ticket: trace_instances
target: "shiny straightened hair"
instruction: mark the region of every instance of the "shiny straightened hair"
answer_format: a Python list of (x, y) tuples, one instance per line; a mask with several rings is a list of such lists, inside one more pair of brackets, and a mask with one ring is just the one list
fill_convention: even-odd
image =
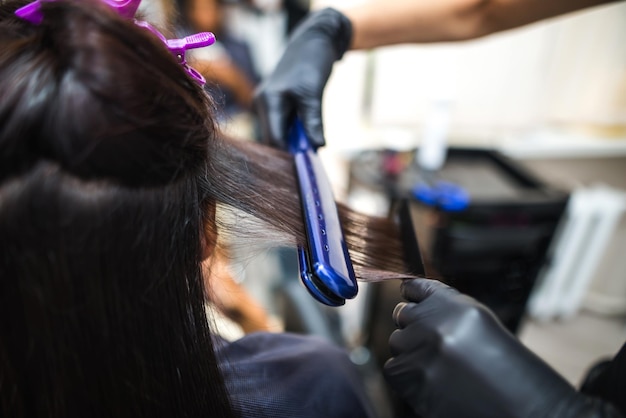
[[(293, 157), (285, 152), (254, 143), (224, 140), (220, 145), (219, 158), (212, 159), (210, 163), (216, 176), (208, 180), (211, 186), (208, 192), (218, 203), (218, 228), (222, 242), (227, 246), (237, 245), (255, 249), (276, 246), (286, 246), (305, 245), (306, 239), (295, 175)], [(399, 226), (390, 219), (365, 215), (338, 203), (339, 215), (357, 279), (364, 281), (376, 281), (413, 277), (407, 273)]]

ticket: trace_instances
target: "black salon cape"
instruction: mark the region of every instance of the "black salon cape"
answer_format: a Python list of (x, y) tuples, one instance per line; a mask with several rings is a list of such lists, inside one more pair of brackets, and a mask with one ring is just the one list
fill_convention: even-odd
[(233, 342), (220, 341), (216, 350), (219, 362), (234, 409), (241, 417), (267, 417), (276, 418), (285, 417), (294, 418), (373, 417), (375, 414), (367, 398), (363, 384), (354, 365), (350, 361), (345, 351), (318, 337), (297, 335), (285, 333), (253, 333)]

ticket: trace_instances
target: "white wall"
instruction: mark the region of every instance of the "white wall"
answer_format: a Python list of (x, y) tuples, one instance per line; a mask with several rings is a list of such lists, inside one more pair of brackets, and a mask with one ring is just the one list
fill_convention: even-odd
[(587, 129), (591, 127), (598, 138), (615, 137), (626, 142), (626, 2), (583, 11), (478, 40), (452, 44), (407, 45), (384, 48), (368, 52), (349, 52), (336, 66), (324, 96), (324, 118), (329, 145), (341, 150), (398, 143), (408, 146), (418, 144), (433, 98), (445, 97), (453, 102), (451, 141), (482, 144), (500, 144), (509, 138), (548, 128)]

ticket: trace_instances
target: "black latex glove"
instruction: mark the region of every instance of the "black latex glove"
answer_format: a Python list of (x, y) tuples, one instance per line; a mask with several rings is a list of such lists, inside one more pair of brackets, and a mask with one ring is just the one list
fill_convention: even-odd
[(351, 24), (347, 17), (333, 9), (327, 8), (309, 15), (298, 27), (292, 35), (285, 51), (273, 72), (259, 87), (255, 95), (254, 103), (259, 117), (263, 139), (271, 144), (280, 148), (286, 148), (286, 134), (290, 123), (296, 115), (301, 119), (305, 132), (314, 147), (324, 145), (321, 105), (322, 93), (330, 74), (334, 62), (340, 59), (349, 46), (352, 34)]
[(545, 363), (525, 347), (501, 325), (492, 312), (475, 300), (437, 281), (422, 279), (406, 280), (402, 287), (402, 295), (411, 302), (398, 304), (393, 315), (399, 328), (390, 336), (390, 348), (393, 357), (385, 364), (384, 371), (387, 381), (418, 414), (425, 417), (495, 417), (552, 418), (575, 417), (620, 417), (619, 413), (610, 405), (579, 393)]

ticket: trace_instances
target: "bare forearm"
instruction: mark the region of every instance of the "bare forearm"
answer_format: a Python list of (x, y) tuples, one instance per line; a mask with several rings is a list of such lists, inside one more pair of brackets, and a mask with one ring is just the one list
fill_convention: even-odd
[(480, 1), (474, 0), (443, 0), (439, 1), (421, 0), (375, 0), (343, 12), (352, 22), (353, 30), (352, 49), (366, 49), (379, 46), (407, 43), (447, 41), (462, 39), (478, 24), (477, 19), (478, 15), (474, 10), (479, 8)]
[(352, 22), (353, 30), (352, 49), (366, 49), (379, 46), (408, 43), (442, 42), (472, 39), (500, 31), (517, 27), (562, 14), (592, 6), (611, 2), (616, 0), (442, 0), (438, 1), (422, 0), (375, 0), (354, 8), (343, 11)]

